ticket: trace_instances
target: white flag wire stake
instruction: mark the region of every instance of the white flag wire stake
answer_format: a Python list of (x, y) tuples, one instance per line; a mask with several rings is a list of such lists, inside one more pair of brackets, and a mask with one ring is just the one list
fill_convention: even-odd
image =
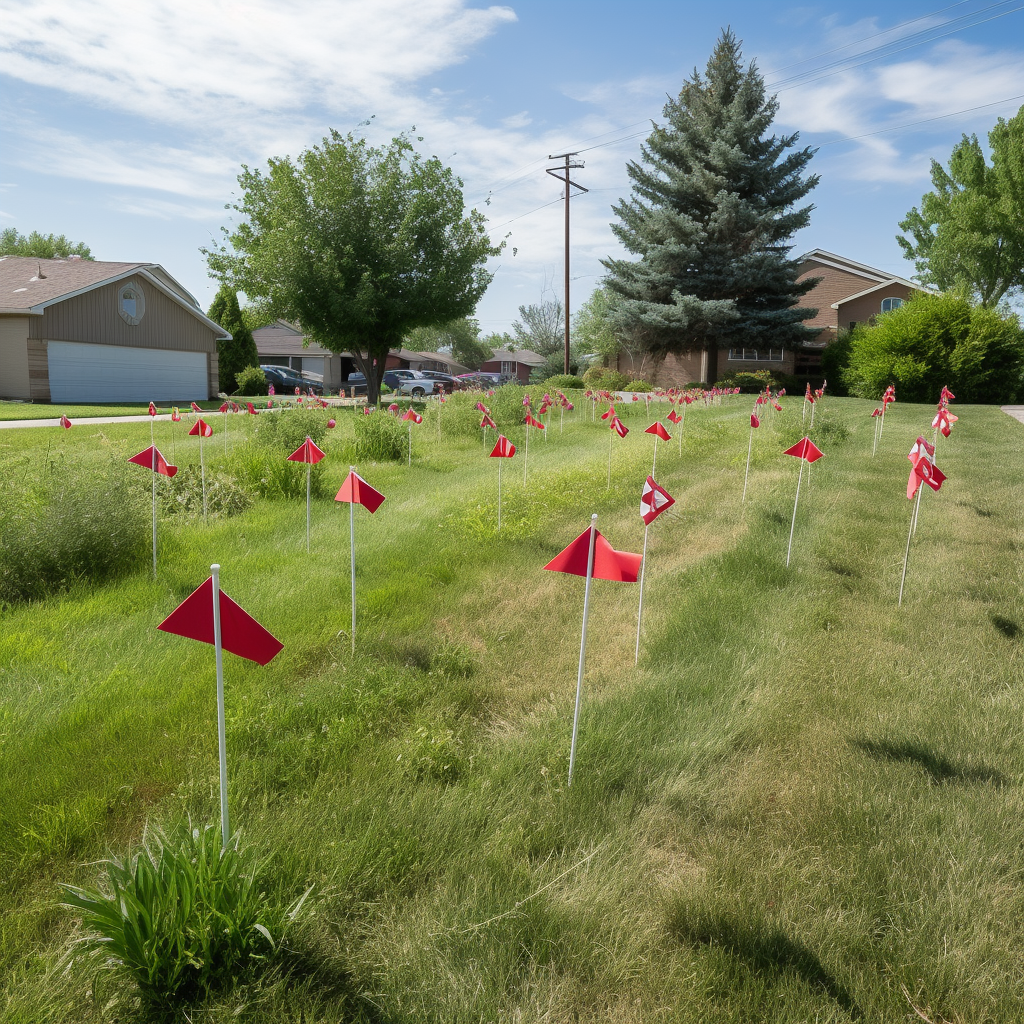
[(609, 435), (608, 469), (608, 476), (606, 489), (610, 489), (611, 462), (612, 456), (612, 446), (613, 442), (612, 437), (612, 433), (610, 430)]
[(524, 461), (524, 487), (527, 482), (528, 456), (528, 446), (530, 431), (530, 427), (529, 423), (525, 423), (525, 430)]
[(915, 530), (918, 510), (920, 503), (924, 485), (923, 482), (919, 482), (917, 497), (909, 531), (902, 573), (900, 589), (899, 593), (898, 606), (901, 606), (904, 587), (908, 564), (911, 541)]
[(203, 451), (203, 432), (201, 428), (199, 434), (201, 465), (204, 521), (208, 521), (207, 510), (207, 500), (205, 480), (205, 467)]
[(748, 447), (748, 453), (747, 457), (743, 492), (741, 500), (741, 503), (745, 503), (745, 497), (749, 474), (749, 468), (751, 459), (752, 445), (752, 440), (754, 429), (752, 423), (749, 430)]
[(649, 524), (645, 524), (643, 551), (641, 564), (639, 602), (636, 645), (635, 656), (635, 666), (638, 664), (643, 604), (644, 586), (646, 563), (646, 556), (648, 537)]
[(796, 496), (794, 504), (794, 509), (791, 526), (791, 530), (789, 540), (789, 545), (787, 553), (787, 568), (790, 564), (793, 537), (795, 528), (795, 522), (799, 497), (803, 466), (805, 460), (801, 457), (800, 462), (800, 471), (798, 475), (798, 486), (796, 492)]
[(408, 430), (409, 434), (408, 443), (408, 464), (410, 468), (411, 466), (412, 435), (412, 423), (410, 420)]
[(219, 564), (211, 564), (212, 580), (214, 638), (216, 665), (218, 733), (222, 848), (227, 849), (230, 836), (228, 805), (225, 710), (221, 621), (220, 611)]
[(157, 453), (155, 445), (151, 445), (152, 453), (152, 539), (153, 569), (154, 579), (157, 574), (157, 503), (156, 494), (157, 472)]
[(501, 471), (503, 458), (499, 458), (498, 461), (498, 533), (501, 529)]
[(311, 463), (307, 462), (307, 514), (306, 531), (307, 553), (310, 551), (310, 527), (311, 483)]
[[(356, 589), (355, 556), (354, 511), (354, 500), (349, 502), (350, 512), (350, 559), (351, 581), (351, 645), (352, 653), (355, 654), (356, 610)], [(350, 473), (355, 471), (355, 466), (350, 466)]]
[(589, 604), (593, 575), (594, 559), (596, 539), (596, 522), (598, 517), (596, 513), (592, 515), (585, 592), (580, 654), (578, 671), (576, 697), (572, 732), (568, 778), (567, 786), (571, 786), (573, 778), (582, 692), (582, 686), (585, 662), (585, 653)]

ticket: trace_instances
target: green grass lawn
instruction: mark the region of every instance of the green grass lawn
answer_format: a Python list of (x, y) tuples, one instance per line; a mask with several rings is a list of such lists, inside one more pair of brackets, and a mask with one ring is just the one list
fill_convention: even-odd
[[(58, 418), (63, 414), (73, 421), (78, 418), (146, 415), (148, 411), (148, 403), (89, 404), (85, 405), (69, 405), (0, 401), (0, 420), (25, 420)], [(197, 402), (202, 409), (210, 411), (217, 410), (222, 403), (221, 399)], [(158, 411), (161, 415), (170, 413), (172, 407), (167, 403), (158, 403)], [(190, 408), (190, 402), (181, 402), (179, 408), (186, 409)]]
[[(627, 408), (628, 438), (613, 440), (611, 484), (606, 487), (609, 432), (599, 420), (553, 418), (547, 440), (531, 436), (527, 487), (520, 454), (503, 468), (503, 532), (495, 532), (497, 467), (479, 438), (438, 435), (433, 409), (415, 434), (414, 464), (359, 464), (361, 474), (388, 497), (376, 516), (356, 508), (359, 630), (350, 654), (347, 508), (326, 497), (313, 503), (312, 553), (306, 555), (304, 503), (260, 500), (239, 517), (163, 521), (159, 577), (148, 571), (0, 611), (0, 1022), (143, 1021), (129, 985), (75, 966), (76, 918), (58, 907), (58, 881), (94, 884), (103, 855), (126, 852), (148, 826), (218, 821), (215, 682), (212, 649), (154, 628), (220, 562), (224, 589), (286, 644), (267, 668), (225, 656), (231, 812), (247, 848), (272, 858), (269, 878), (290, 897), (315, 884), (315, 904), (278, 967), (180, 1018), (206, 1021), (527, 1022), (1016, 1022), (1024, 1019), (1022, 636), (1020, 481), (1024, 427), (995, 408), (966, 406), (937, 456), (948, 483), (924, 496), (902, 609), (896, 604), (909, 520), (906, 453), (934, 410), (896, 403), (873, 459), (871, 402), (826, 399), (811, 435), (827, 455), (803, 478), (791, 568), (784, 567), (798, 466), (780, 452), (802, 436), (798, 398), (756, 432), (747, 503), (740, 505), (751, 401), (745, 396), (720, 408), (689, 407), (683, 439), (659, 445), (657, 478), (678, 501), (650, 529), (641, 663), (633, 668), (637, 585), (595, 581), (575, 780), (566, 783), (584, 581), (540, 568), (599, 514), (598, 526), (615, 548), (640, 551), (639, 492), (653, 453), (642, 402)], [(146, 423), (26, 430), (0, 433), (0, 475), (15, 482), (39, 459), (89, 460), (99, 450), (127, 456), (150, 443)], [(346, 411), (325, 441), (330, 496), (345, 476), (354, 416)], [(180, 465), (198, 462), (197, 440), (157, 423), (157, 444)], [(228, 470), (248, 425), (241, 416), (224, 452), (221, 433), (205, 444), (207, 470)]]

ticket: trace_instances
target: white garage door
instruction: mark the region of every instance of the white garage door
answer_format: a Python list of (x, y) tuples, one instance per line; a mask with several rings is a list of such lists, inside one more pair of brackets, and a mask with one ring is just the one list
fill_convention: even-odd
[(49, 341), (47, 345), (51, 403), (182, 401), (200, 400), (208, 398), (207, 355), (203, 353), (57, 341)]

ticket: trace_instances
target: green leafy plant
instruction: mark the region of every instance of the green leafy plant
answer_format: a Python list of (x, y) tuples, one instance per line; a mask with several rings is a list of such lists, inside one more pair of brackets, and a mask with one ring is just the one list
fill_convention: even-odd
[(212, 992), (230, 987), (239, 976), (273, 960), (285, 935), (301, 911), (309, 892), (288, 909), (256, 883), (260, 865), (253, 862), (246, 871), (245, 858), (233, 844), (222, 850), (219, 830), (209, 827), (202, 830), (181, 827), (169, 835), (153, 832), (138, 850), (122, 860), (105, 860), (103, 885), (92, 890), (64, 884), (62, 905), (79, 913), (87, 933), (80, 944), (83, 951), (102, 961), (102, 969), (128, 975), (136, 984), (143, 999), (151, 1005), (164, 1006), (204, 997)]
[(621, 390), (640, 393), (648, 393), (654, 390), (653, 386), (649, 383), (641, 379), (635, 379), (627, 382)]
[(626, 375), (610, 368), (597, 366), (589, 369), (583, 374), (583, 379), (587, 387), (597, 389), (613, 391), (622, 390), (628, 381)]
[[(158, 498), (162, 515), (202, 516), (204, 512), (202, 476), (198, 467), (190, 465), (180, 467), (178, 473), (164, 486), (158, 488)], [(248, 510), (252, 503), (251, 497), (237, 481), (218, 474), (208, 473), (206, 479), (206, 511), (208, 515), (226, 517), (240, 514)]]
[(717, 384), (722, 387), (739, 387), (744, 393), (752, 393), (762, 391), (769, 385), (774, 389), (780, 385), (770, 370), (766, 370), (744, 371), (736, 372), (720, 379)]
[(268, 384), (263, 370), (258, 366), (248, 366), (235, 374), (236, 394), (246, 396), (264, 396), (268, 394)]
[(357, 418), (355, 424), (355, 448), (356, 458), (362, 461), (380, 462), (385, 461), (399, 461), (405, 459), (408, 453), (408, 434), (398, 418), (386, 412), (378, 411)]
[[(264, 497), (293, 499), (305, 495), (307, 474), (305, 465), (287, 461), (287, 456), (301, 445), (308, 435), (318, 446), (323, 443), (327, 428), (327, 414), (322, 410), (303, 407), (275, 413), (260, 414), (251, 435), (237, 450), (234, 459), (236, 481), (247, 491)], [(310, 467), (310, 493), (316, 498), (327, 494), (327, 486), (322, 463)]]
[(542, 386), (547, 390), (556, 389), (566, 390), (571, 389), (582, 389), (586, 387), (583, 378), (570, 374), (558, 374), (547, 378), (542, 382)]

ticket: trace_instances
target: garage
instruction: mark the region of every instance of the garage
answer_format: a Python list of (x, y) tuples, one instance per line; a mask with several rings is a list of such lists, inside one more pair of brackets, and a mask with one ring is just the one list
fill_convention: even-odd
[(89, 402), (182, 402), (205, 399), (208, 393), (207, 356), (201, 353), (144, 348), (49, 341), (47, 345), (51, 402), (74, 404)]

